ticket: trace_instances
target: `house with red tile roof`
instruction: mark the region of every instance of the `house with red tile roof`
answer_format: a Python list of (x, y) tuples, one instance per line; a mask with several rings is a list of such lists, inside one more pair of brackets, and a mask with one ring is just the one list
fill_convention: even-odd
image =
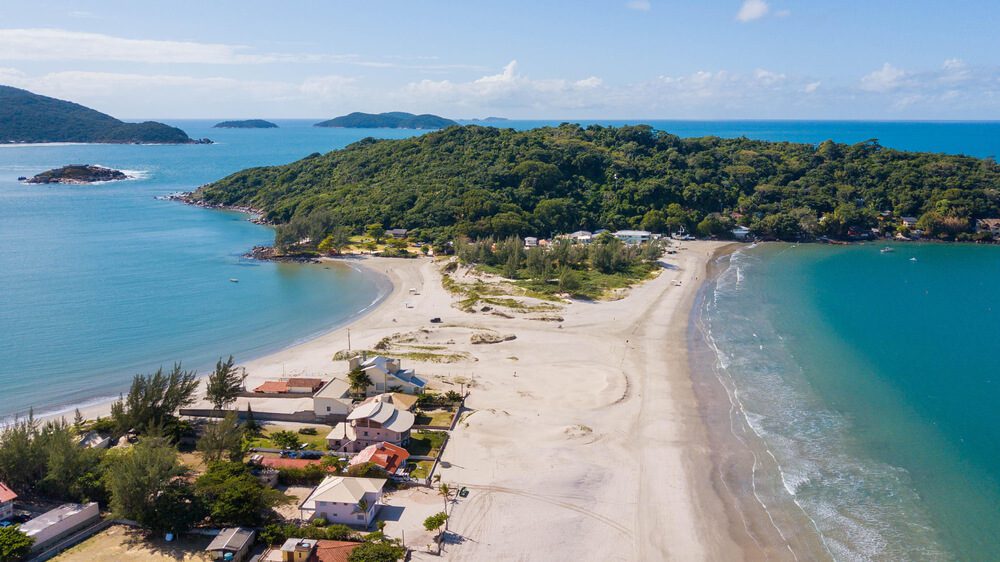
[(17, 494), (2, 482), (0, 482), (0, 521), (12, 518), (14, 514), (14, 500), (18, 498)]
[(283, 394), (288, 392), (289, 390), (287, 382), (283, 381), (267, 381), (254, 389), (253, 393), (274, 394)]
[(288, 378), (286, 382), (289, 393), (293, 393), (312, 394), (319, 390), (325, 383), (324, 379), (314, 378), (293, 378)]
[(263, 562), (347, 562), (351, 552), (361, 544), (357, 542), (290, 538), (280, 547), (272, 548), (264, 553), (259, 559)]
[(349, 465), (353, 466), (370, 462), (379, 466), (385, 470), (390, 476), (406, 469), (406, 462), (410, 455), (404, 448), (385, 442), (379, 442), (365, 448), (351, 459)]

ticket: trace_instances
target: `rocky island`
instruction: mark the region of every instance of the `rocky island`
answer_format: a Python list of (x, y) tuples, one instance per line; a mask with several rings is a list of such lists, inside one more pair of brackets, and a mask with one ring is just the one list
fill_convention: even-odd
[(215, 124), (212, 128), (226, 128), (253, 129), (278, 128), (278, 125), (272, 122), (260, 119), (250, 119), (248, 120), (239, 120), (225, 121)]
[(126, 123), (108, 115), (75, 103), (32, 93), (28, 91), (7, 86), (0, 86), (0, 144), (68, 142), (122, 144), (211, 144), (209, 139), (192, 139), (181, 129), (156, 122)]
[(93, 165), (69, 165), (46, 171), (24, 180), (25, 183), (36, 184), (83, 184), (130, 179), (132, 177), (119, 170)]
[(455, 121), (431, 114), (423, 114), (419, 115), (403, 112), (391, 112), (376, 114), (356, 112), (315, 124), (316, 127), (363, 128), (429, 129), (441, 129), (459, 124)]

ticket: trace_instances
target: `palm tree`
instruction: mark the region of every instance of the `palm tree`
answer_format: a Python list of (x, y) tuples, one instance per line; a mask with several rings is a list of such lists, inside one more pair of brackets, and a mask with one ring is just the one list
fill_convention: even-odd
[(444, 504), (444, 510), (447, 514), (448, 501), (449, 502), (451, 491), (450, 487), (446, 483), (442, 483), (439, 487), (439, 495), (443, 496)]
[(367, 514), (369, 505), (367, 501), (363, 498), (358, 501), (357, 507), (364, 515), (366, 524), (367, 526)]
[(348, 376), (351, 391), (358, 395), (364, 395), (368, 387), (372, 385), (372, 381), (368, 374), (359, 368), (356, 368), (349, 373)]

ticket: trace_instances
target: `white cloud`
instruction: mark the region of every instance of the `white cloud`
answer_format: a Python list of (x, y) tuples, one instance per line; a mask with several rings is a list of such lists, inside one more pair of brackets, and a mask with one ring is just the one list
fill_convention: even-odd
[(759, 83), (766, 86), (770, 86), (785, 80), (786, 76), (783, 74), (770, 71), (763, 69), (758, 69), (754, 71), (754, 76)]
[(862, 90), (873, 92), (888, 92), (896, 89), (903, 85), (905, 79), (907, 74), (904, 70), (897, 68), (886, 62), (881, 68), (862, 77), (860, 86)]
[(640, 11), (649, 11), (651, 8), (651, 4), (650, 0), (631, 0), (625, 5), (630, 9)]
[(770, 8), (767, 2), (763, 0), (744, 0), (736, 16), (739, 21), (746, 22), (756, 20), (765, 16), (768, 12)]
[(966, 63), (960, 59), (953, 58), (945, 61), (942, 66), (942, 72), (940, 78), (941, 82), (954, 83), (963, 82), (971, 79), (972, 75)]
[(821, 81), (811, 82), (806, 84), (803, 88), (803, 92), (809, 94), (815, 93), (821, 85)]
[(15, 61), (89, 61), (155, 64), (199, 64), (232, 65), (278, 63), (327, 63), (376, 68), (404, 68), (432, 71), (473, 70), (481, 71), (484, 67), (477, 65), (437, 63), (435, 57), (393, 56), (371, 59), (354, 54), (314, 53), (259, 53), (247, 46), (216, 43), (165, 40), (131, 39), (103, 34), (53, 29), (34, 29), (0, 29), (0, 60)]

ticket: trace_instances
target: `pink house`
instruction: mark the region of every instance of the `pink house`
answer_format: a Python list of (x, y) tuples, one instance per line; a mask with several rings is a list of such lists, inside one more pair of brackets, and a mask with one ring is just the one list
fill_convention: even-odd
[(0, 482), (0, 521), (12, 518), (14, 514), (14, 500), (18, 497), (16, 493), (4, 484), (5, 483)]
[(327, 443), (331, 450), (342, 452), (357, 452), (373, 444), (384, 442), (399, 446), (404, 446), (409, 443), (410, 431), (415, 421), (414, 414), (395, 405), (391, 394), (382, 394), (369, 399), (354, 409), (347, 417), (347, 422), (337, 423), (327, 437)]

